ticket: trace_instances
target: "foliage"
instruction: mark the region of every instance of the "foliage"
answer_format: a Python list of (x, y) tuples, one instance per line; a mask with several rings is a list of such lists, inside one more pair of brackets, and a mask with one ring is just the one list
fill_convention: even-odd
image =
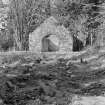
[(5, 29), (1, 29), (0, 34), (0, 51), (7, 51), (12, 48), (13, 48), (14, 42), (13, 37), (9, 32), (9, 31)]
[(10, 10), (8, 14), (9, 20), (9, 21), (8, 25), (11, 26), (10, 31), (11, 29), (14, 35), (14, 37), (16, 44), (16, 48), (17, 46), (18, 50), (28, 50), (28, 45), (29, 33), (31, 32), (39, 25), (50, 15), (49, 6), (49, 1), (47, 0), (21, 0), (23, 1), (15, 0), (11, 0), (10, 5)]
[(91, 40), (90, 44), (92, 44), (92, 43), (94, 39), (95, 38), (91, 38), (92, 37), (97, 37), (97, 32), (96, 32), (98, 28), (102, 23), (104, 18), (103, 17), (103, 8), (102, 4), (105, 2), (101, 0), (77, 0), (79, 1), (75, 0), (62, 0), (62, 4), (60, 1), (59, 3), (57, 2), (56, 6), (58, 10), (58, 14), (57, 14), (60, 19), (61, 19), (61, 23), (65, 25), (65, 27), (66, 27), (70, 30), (71, 34), (76, 36), (81, 37), (79, 38), (83, 41), (90, 37), (90, 40)]
[(0, 0), (0, 51), (4, 51), (5, 49), (5, 51), (9, 49), (9, 47), (12, 47), (13, 45), (13, 41), (12, 36), (9, 32), (7, 26), (7, 15), (8, 9), (8, 5), (3, 3), (2, 0)]
[(33, 31), (37, 27), (47, 18), (52, 15), (56, 17), (60, 22), (60, 24), (62, 24), (70, 31), (71, 35), (73, 35), (77, 36), (80, 40), (84, 42), (85, 46), (86, 44), (87, 43), (92, 45), (92, 43), (97, 41), (99, 33), (98, 32), (102, 23), (103, 23), (104, 17), (104, 12), (103, 14), (104, 8), (103, 9), (104, 0), (63, 0), (21, 0), (23, 1), (15, 0), (11, 0), (9, 8), (8, 17), (8, 28), (11, 34), (13, 34), (13, 35), (15, 42), (16, 48), (19, 50), (28, 50), (29, 46), (29, 33)]

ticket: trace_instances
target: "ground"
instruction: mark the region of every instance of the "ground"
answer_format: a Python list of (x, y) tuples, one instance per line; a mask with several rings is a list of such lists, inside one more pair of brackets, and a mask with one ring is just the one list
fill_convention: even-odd
[[(103, 48), (100, 50), (93, 50), (89, 49), (85, 51), (78, 53), (42, 53), (38, 54), (30, 52), (15, 52), (1, 53), (0, 56), (0, 105), (105, 105), (105, 55), (105, 51)], [(82, 64), (81, 62), (81, 57), (83, 60)]]

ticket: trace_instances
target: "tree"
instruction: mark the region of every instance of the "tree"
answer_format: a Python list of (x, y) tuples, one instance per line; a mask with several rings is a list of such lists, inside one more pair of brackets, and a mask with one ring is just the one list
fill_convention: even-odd
[(88, 9), (86, 10), (86, 6), (87, 7), (89, 7), (83, 0), (77, 0), (79, 1), (75, 0), (54, 0), (56, 1), (55, 4), (55, 8), (57, 11), (56, 13), (58, 14), (55, 14), (60, 21), (61, 23), (62, 24), (69, 30), (72, 36), (74, 36), (72, 35), (78, 36), (79, 39), (83, 41), (85, 37), (84, 36), (83, 32), (85, 32), (84, 27), (85, 25), (84, 24), (86, 21), (88, 17), (87, 13)]
[[(103, 0), (93, 0), (91, 1), (89, 0), (89, 3), (92, 3), (91, 8), (89, 10), (88, 14), (88, 18), (86, 22), (87, 24), (88, 32), (91, 33), (87, 35), (90, 37), (91, 41), (90, 45), (91, 44), (97, 46), (103, 45), (101, 44), (102, 42), (103, 38), (102, 40), (102, 34), (100, 34), (100, 26), (101, 28), (105, 18), (104, 15), (104, 8), (102, 6), (104, 2)], [(100, 41), (101, 43), (99, 43)], [(101, 31), (102, 33), (102, 30)]]
[(49, 0), (20, 0), (22, 1), (18, 0), (11, 0), (10, 3), (9, 9), (10, 8), (8, 15), (9, 19), (8, 18), (8, 23), (9, 29), (12, 33), (14, 37), (15, 41), (15, 45), (18, 51), (19, 50), (28, 50), (29, 48), (29, 33), (31, 32), (42, 23), (45, 19), (49, 17), (50, 13), (49, 4)]
[[(60, 24), (63, 24), (71, 33), (71, 35), (75, 35), (76, 36), (85, 43), (86, 43), (86, 39), (89, 39), (91, 45), (93, 44), (93, 40), (95, 39), (93, 36), (97, 37), (96, 32), (97, 34), (97, 29), (99, 29), (100, 24), (101, 26), (102, 21), (100, 21), (103, 16), (103, 15), (100, 8), (102, 7), (101, 5), (103, 4), (104, 0), (63, 0), (20, 0), (10, 0), (9, 10), (8, 15), (8, 30), (9, 28), (11, 35), (12, 33), (15, 40), (15, 45), (18, 50), (28, 50), (29, 46), (29, 33), (31, 32), (37, 27), (47, 18), (52, 15), (56, 17), (60, 22)], [(52, 8), (53, 7), (55, 8)]]
[(86, 43), (86, 40), (90, 41), (89, 44), (93, 45), (93, 43), (96, 37), (97, 40), (98, 39), (98, 35), (100, 35), (95, 33), (99, 33), (97, 31), (102, 23), (104, 18), (103, 17), (104, 12), (103, 14), (102, 12), (103, 8), (102, 7), (103, 2), (104, 4), (104, 0), (77, 0), (79, 1), (75, 0), (54, 0), (56, 1), (55, 4), (57, 9), (55, 10), (59, 11), (57, 13), (58, 17), (61, 21), (61, 25), (62, 24), (66, 27), (68, 28), (72, 35), (78, 36), (78, 38)]

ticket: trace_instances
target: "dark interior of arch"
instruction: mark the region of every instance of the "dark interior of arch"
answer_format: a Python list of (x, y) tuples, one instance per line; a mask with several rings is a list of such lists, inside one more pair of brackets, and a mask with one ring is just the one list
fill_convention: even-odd
[(75, 52), (81, 51), (84, 47), (83, 44), (84, 43), (75, 36), (73, 36), (73, 49), (71, 49)]
[(54, 52), (59, 50), (59, 46), (55, 45), (49, 38), (48, 40), (49, 36), (45, 36), (42, 40), (42, 47), (41, 51), (44, 52)]

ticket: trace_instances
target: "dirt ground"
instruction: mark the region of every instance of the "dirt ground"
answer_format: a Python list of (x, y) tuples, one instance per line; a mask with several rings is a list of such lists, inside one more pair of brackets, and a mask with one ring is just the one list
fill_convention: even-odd
[[(0, 105), (105, 105), (105, 74), (105, 52), (101, 49), (100, 52), (87, 51), (79, 53), (71, 54), (72, 53), (64, 54), (55, 53), (43, 54), (45, 53), (38, 54), (27, 52), (19, 52), (1, 53), (0, 56)], [(81, 62), (81, 57), (83, 60), (82, 64)]]

